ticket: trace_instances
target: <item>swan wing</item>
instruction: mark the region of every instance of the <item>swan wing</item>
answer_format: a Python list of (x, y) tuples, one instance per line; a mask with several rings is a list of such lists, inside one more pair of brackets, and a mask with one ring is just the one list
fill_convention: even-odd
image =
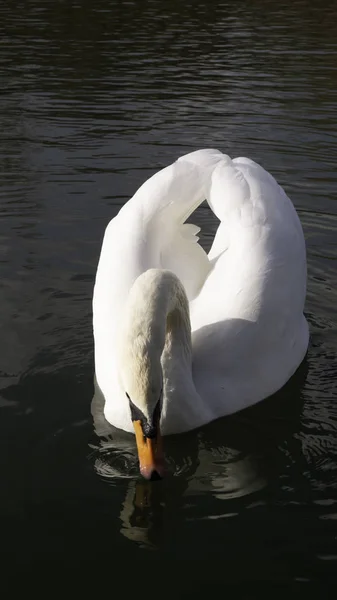
[[(156, 173), (141, 186), (135, 194), (121, 209), (117, 216), (111, 220), (106, 229), (105, 233), (96, 277), (95, 296), (101, 303), (103, 296), (108, 299), (108, 304), (119, 311), (133, 282), (141, 273), (150, 268), (164, 268), (172, 270), (182, 281), (188, 293), (188, 297), (192, 299), (200, 288), (210, 268), (208, 256), (198, 243), (198, 227), (185, 221), (195, 209), (205, 198), (206, 181), (215, 165), (222, 160), (223, 155), (218, 150), (200, 150), (180, 158), (176, 162)], [(109, 283), (109, 294), (107, 289)]]
[(208, 202), (220, 221), (209, 256), (211, 269), (199, 295), (191, 304), (191, 319), (193, 334), (194, 379), (198, 393), (213, 407), (215, 416), (236, 411), (268, 396), (281, 387), (295, 371), (304, 357), (308, 344), (308, 328), (303, 313), (306, 290), (306, 257), (304, 237), (300, 222), (292, 203), (273, 177), (254, 161), (244, 158), (231, 159), (225, 155), (213, 170), (206, 193)]
[(117, 399), (120, 394), (116, 364), (116, 358), (118, 327), (123, 309), (129, 290), (138, 276), (149, 268), (162, 268), (172, 270), (180, 279), (185, 287), (189, 299), (193, 299), (199, 292), (210, 269), (210, 263), (207, 255), (198, 243), (198, 227), (185, 221), (194, 210), (205, 199), (206, 179), (223, 156), (218, 150), (201, 150), (181, 158), (171, 165), (158, 172), (144, 183), (107, 226), (104, 237), (96, 275), (93, 300), (93, 324), (95, 344), (95, 365), (97, 382), (105, 397), (115, 398), (113, 422), (126, 430), (130, 421), (125, 401), (118, 403)]

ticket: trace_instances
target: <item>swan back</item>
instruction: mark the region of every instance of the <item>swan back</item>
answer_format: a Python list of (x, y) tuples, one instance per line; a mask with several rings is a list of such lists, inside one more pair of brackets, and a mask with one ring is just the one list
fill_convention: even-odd
[(208, 199), (210, 206), (221, 221), (209, 254), (212, 267), (199, 295), (191, 304), (191, 314), (194, 366), (194, 380), (198, 391), (203, 397), (210, 392), (215, 412), (226, 410), (226, 414), (242, 409), (272, 394), (285, 384), (304, 358), (308, 344), (308, 326), (303, 314), (306, 291), (306, 256), (303, 232), (298, 216), (289, 198), (271, 175), (253, 161), (245, 158), (230, 160), (227, 156), (213, 171), (209, 182)]

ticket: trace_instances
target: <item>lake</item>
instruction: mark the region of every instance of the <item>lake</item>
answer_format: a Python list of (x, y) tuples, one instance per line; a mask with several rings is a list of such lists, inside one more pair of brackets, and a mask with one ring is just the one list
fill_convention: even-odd
[[(0, 376), (1, 564), (5, 572), (21, 573), (28, 570), (34, 581), (42, 581), (45, 572), (93, 574), (99, 587), (109, 583), (112, 592), (123, 568), (126, 590), (137, 588), (136, 567), (141, 565), (143, 593), (158, 576), (160, 595), (200, 598), (207, 593), (224, 594), (231, 584), (237, 593), (254, 586), (329, 585), (337, 581), (337, 167), (337, 4), (333, 1), (252, 1), (104, 0), (87, 1), (5, 0), (0, 7), (0, 51), (1, 339), (3, 345)], [(233, 156), (247, 156), (261, 163), (287, 191), (299, 214), (306, 238), (308, 262), (308, 288), (306, 309), (311, 335), (308, 356), (292, 380), (276, 396), (243, 413), (167, 441), (168, 461), (175, 476), (161, 482), (142, 482), (137, 474), (134, 438), (126, 436), (119, 443), (103, 421), (99, 402), (95, 399), (91, 299), (102, 238), (107, 223), (148, 177), (186, 152), (211, 146)], [(192, 219), (202, 227), (201, 243), (208, 249), (216, 226), (209, 208), (203, 204)]]

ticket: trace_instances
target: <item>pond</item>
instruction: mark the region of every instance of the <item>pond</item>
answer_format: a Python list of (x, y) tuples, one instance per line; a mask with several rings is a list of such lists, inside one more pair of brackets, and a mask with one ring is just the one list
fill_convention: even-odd
[[(1, 274), (2, 342), (0, 414), (2, 564), (39, 576), (49, 563), (61, 571), (86, 567), (113, 586), (116, 564), (123, 564), (131, 579), (135, 564), (142, 564), (147, 578), (163, 577), (165, 590), (174, 590), (176, 597), (224, 591), (230, 583), (238, 590), (252, 583), (318, 582), (327, 585), (337, 579), (337, 207), (336, 198), (337, 86), (337, 3), (260, 0), (256, 2), (133, 0), (60, 1), (32, 0), (28, 3), (13, 0), (0, 5), (0, 116)], [(308, 355), (296, 375), (278, 395), (247, 411), (167, 442), (174, 477), (162, 482), (142, 482), (130, 464), (135, 458), (134, 440), (126, 435), (123, 444), (116, 445), (101, 416), (101, 407), (94, 397), (94, 377), (91, 298), (102, 238), (107, 223), (148, 177), (186, 152), (211, 146), (233, 156), (247, 156), (262, 164), (284, 187), (299, 213), (307, 243), (308, 287), (306, 309), (311, 335)], [(203, 204), (192, 219), (202, 227), (201, 242), (208, 249), (215, 225), (209, 208)], [(179, 592), (173, 576), (179, 573)]]

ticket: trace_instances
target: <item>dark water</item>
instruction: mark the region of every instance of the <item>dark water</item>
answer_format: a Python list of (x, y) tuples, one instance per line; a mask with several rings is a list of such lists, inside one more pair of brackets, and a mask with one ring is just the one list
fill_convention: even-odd
[[(114, 589), (117, 580), (128, 590), (137, 585), (134, 566), (141, 565), (143, 592), (156, 576), (161, 580), (160, 594), (171, 590), (177, 598), (225, 592), (231, 583), (239, 595), (246, 585), (272, 583), (276, 586), (298, 582), (331, 586), (337, 579), (337, 351), (336, 283), (337, 233), (336, 173), (337, 153), (337, 5), (335, 1), (255, 1), (92, 1), (4, 0), (0, 5), (1, 323), (1, 566), (21, 573), (26, 568), (38, 582), (49, 565), (57, 575), (79, 569)], [(127, 436), (117, 443), (115, 434), (105, 433), (93, 395), (93, 350), (91, 320), (92, 290), (103, 231), (109, 220), (147, 177), (180, 155), (202, 147), (216, 147), (233, 156), (250, 156), (272, 172), (293, 199), (304, 227), (308, 256), (308, 292), (306, 310), (311, 330), (311, 343), (307, 359), (293, 381), (276, 397), (247, 412), (185, 436), (167, 441), (168, 460), (176, 476), (161, 483), (143, 483), (136, 477), (134, 441)], [(208, 247), (215, 226), (207, 208), (202, 206), (193, 220), (203, 226), (203, 243)]]

